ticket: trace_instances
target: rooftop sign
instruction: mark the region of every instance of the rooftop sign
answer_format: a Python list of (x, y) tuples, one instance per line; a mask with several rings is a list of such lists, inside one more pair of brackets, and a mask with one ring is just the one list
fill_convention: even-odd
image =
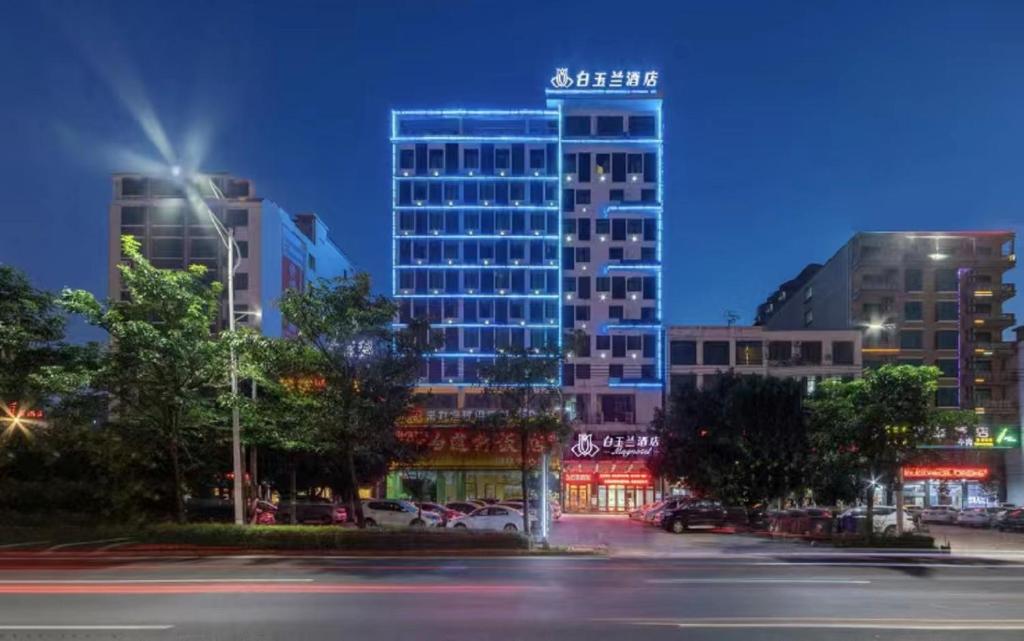
[(599, 93), (606, 90), (610, 93), (656, 93), (659, 88), (659, 72), (655, 70), (598, 70), (584, 69), (572, 71), (567, 67), (555, 69), (554, 75), (550, 78), (548, 91), (554, 93), (594, 92)]

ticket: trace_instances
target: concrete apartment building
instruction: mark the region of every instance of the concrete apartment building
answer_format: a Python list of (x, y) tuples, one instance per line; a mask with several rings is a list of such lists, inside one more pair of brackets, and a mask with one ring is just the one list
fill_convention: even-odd
[[(981, 426), (974, 434), (965, 429), (949, 435), (947, 445), (937, 446), (950, 464), (973, 464), (991, 471), (990, 480), (1001, 479), (999, 499), (1007, 494), (1006, 482), (1020, 457), (1019, 372), (1012, 343), (1003, 335), (1017, 320), (1002, 305), (1017, 293), (1014, 284), (1004, 281), (1005, 273), (1016, 265), (1015, 234), (1009, 231), (967, 231), (959, 232), (858, 232), (822, 266), (811, 265), (801, 277), (780, 287), (758, 309), (758, 323), (769, 330), (818, 329), (855, 329), (862, 333), (864, 368), (890, 363), (937, 366), (941, 373), (935, 400), (938, 407), (974, 410)], [(963, 506), (986, 505), (997, 499), (980, 483), (964, 484), (950, 493), (938, 479), (922, 481), (919, 498), (923, 504), (947, 501)]]
[(713, 384), (718, 377), (727, 372), (800, 379), (810, 394), (818, 382), (830, 378), (858, 378), (862, 371), (861, 346), (861, 332), (857, 330), (770, 330), (760, 326), (669, 326), (667, 332), (668, 394), (681, 387), (703, 388)]
[[(316, 214), (307, 213), (291, 215), (274, 202), (256, 195), (252, 181), (225, 174), (206, 175), (219, 191), (214, 191), (205, 179), (196, 181), (208, 206), (225, 226), (233, 229), (239, 248), (239, 266), (235, 274), (235, 311), (238, 321), (258, 329), (267, 336), (281, 336), (289, 331), (275, 303), (286, 289), (303, 287), (304, 283), (319, 279), (350, 275), (353, 268), (349, 258), (328, 238), (328, 229)], [(128, 233), (142, 243), (143, 254), (158, 268), (181, 269), (191, 264), (206, 265), (210, 280), (225, 282), (227, 267), (226, 251), (210, 221), (201, 213), (190, 208), (178, 181), (172, 177), (132, 173), (120, 173), (113, 176), (113, 196), (109, 211), (108, 244), (108, 292), (112, 299), (123, 295), (117, 266), (121, 259), (120, 237)], [(227, 325), (227, 304), (225, 291), (221, 326)]]

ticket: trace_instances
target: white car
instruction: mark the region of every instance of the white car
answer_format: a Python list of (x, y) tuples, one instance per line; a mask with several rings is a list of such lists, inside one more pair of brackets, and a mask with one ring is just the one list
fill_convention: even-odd
[(920, 519), (922, 523), (947, 523), (951, 524), (956, 522), (959, 510), (951, 506), (934, 506), (926, 508), (921, 512)]
[(410, 527), (441, 526), (442, 518), (436, 513), (420, 509), (410, 501), (389, 499), (367, 499), (362, 502), (364, 522), (367, 527), (383, 526), (398, 527)]
[(494, 505), (483, 507), (469, 514), (453, 518), (448, 522), (447, 527), (452, 528), (514, 532), (519, 531), (523, 523), (523, 513), (509, 506)]
[(988, 508), (970, 508), (962, 511), (956, 516), (955, 523), (958, 525), (970, 527), (990, 527), (994, 515)]
[[(873, 507), (873, 532), (885, 536), (895, 536), (897, 532), (896, 508), (892, 506), (881, 505)], [(867, 508), (862, 506), (846, 510), (839, 517), (840, 521), (848, 517), (862, 520), (866, 518)], [(903, 518), (903, 531), (907, 533), (912, 532), (916, 529), (913, 518), (910, 514), (904, 511)]]

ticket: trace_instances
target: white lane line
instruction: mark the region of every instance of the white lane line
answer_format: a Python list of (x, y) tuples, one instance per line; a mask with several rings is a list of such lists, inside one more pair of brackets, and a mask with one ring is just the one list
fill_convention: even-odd
[(669, 578), (665, 579), (647, 579), (646, 583), (657, 584), (830, 584), (853, 585), (863, 585), (870, 584), (871, 580), (839, 579), (799, 579), (777, 578)]
[(117, 538), (111, 538), (98, 540), (82, 541), (71, 542), (52, 546), (47, 549), (47, 553), (72, 547), (104, 543), (110, 543), (126, 541), (130, 540), (122, 536)]
[(0, 549), (9, 549), (29, 546), (34, 545), (39, 545), (44, 544), (50, 542), (47, 540), (41, 540), (37, 541), (29, 541), (14, 543), (0, 545)]
[(0, 624), (0, 631), (145, 631), (149, 630), (156, 631), (173, 629), (175, 625), (148, 625), (144, 624), (138, 625), (38, 625), (12, 625)]
[(674, 627), (682, 629), (864, 629), (932, 631), (977, 630), (993, 631), (1024, 630), (1024, 619), (994, 620), (990, 619), (954, 620), (860, 619), (771, 618), (771, 619), (738, 618), (734, 619), (680, 619), (672, 620), (614, 619), (606, 621), (632, 625)]
[(232, 578), (197, 578), (189, 579), (179, 578), (157, 579), (29, 579), (23, 580), (11, 579), (0, 580), (0, 585), (68, 585), (93, 584), (97, 585), (148, 584), (193, 584), (216, 583), (312, 583), (315, 579), (307, 578)]
[(969, 564), (947, 563), (904, 563), (884, 561), (852, 562), (760, 562), (749, 564), (756, 566), (781, 566), (795, 568), (806, 566), (811, 567), (825, 566), (834, 567), (843, 567), (906, 568), (939, 568), (962, 569), (977, 569), (981, 568), (988, 569), (994, 568), (1013, 569), (1018, 569), (1020, 565), (994, 564)]

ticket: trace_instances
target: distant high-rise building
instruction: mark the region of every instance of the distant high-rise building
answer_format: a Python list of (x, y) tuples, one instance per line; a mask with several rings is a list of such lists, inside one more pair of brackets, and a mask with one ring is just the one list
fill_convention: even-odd
[[(240, 254), (234, 281), (236, 319), (270, 336), (279, 336), (289, 331), (275, 303), (286, 289), (297, 289), (316, 279), (350, 275), (353, 269), (350, 260), (329, 238), (327, 227), (314, 213), (291, 215), (270, 200), (256, 196), (251, 181), (224, 174), (210, 174), (195, 182), (210, 209), (226, 227), (233, 229)], [(113, 175), (113, 198), (109, 213), (108, 256), (109, 296), (116, 299), (123, 296), (118, 265), (121, 260), (120, 236), (131, 235), (141, 242), (143, 253), (156, 267), (180, 270), (193, 263), (207, 266), (210, 280), (224, 282), (227, 268), (226, 250), (205, 213), (192, 211), (178, 180), (168, 176), (127, 173)], [(226, 292), (223, 297), (222, 326), (228, 324)]]

